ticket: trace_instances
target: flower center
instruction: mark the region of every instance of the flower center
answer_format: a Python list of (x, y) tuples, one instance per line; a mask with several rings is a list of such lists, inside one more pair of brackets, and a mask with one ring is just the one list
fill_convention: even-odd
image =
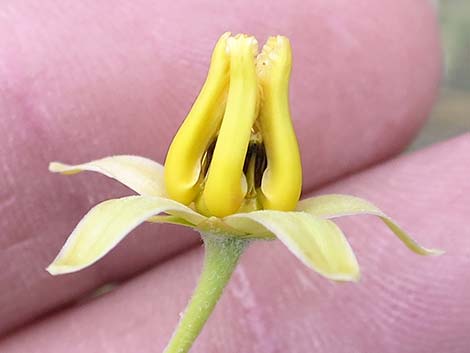
[(219, 40), (214, 50), (207, 79), (198, 97), (186, 119), (176, 135), (169, 149), (165, 165), (165, 180), (168, 196), (187, 205), (192, 205), (204, 215), (222, 217), (237, 212), (261, 209), (293, 210), (299, 198), (301, 187), (301, 165), (297, 142), (291, 121), (288, 102), (288, 86), (291, 63), (290, 44), (286, 37), (270, 37), (260, 54), (257, 53), (257, 42), (254, 37), (239, 35), (233, 37), (226, 33)]
[[(253, 133), (250, 139), (243, 166), (243, 173), (244, 181), (242, 181), (245, 195), (243, 202), (238, 211), (245, 212), (262, 209), (262, 206), (258, 199), (259, 195), (259, 188), (261, 187), (263, 175), (267, 167), (267, 160), (265, 148), (260, 133)], [(200, 177), (200, 192), (196, 198), (196, 207), (200, 212), (210, 214), (204, 207), (201, 201), (204, 189), (217, 140), (214, 140), (208, 147), (203, 159)]]

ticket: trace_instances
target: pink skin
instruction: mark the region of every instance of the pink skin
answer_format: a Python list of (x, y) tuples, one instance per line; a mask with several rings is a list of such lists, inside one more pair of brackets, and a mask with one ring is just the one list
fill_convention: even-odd
[[(48, 161), (81, 162), (113, 154), (139, 154), (163, 162), (167, 146), (189, 108), (204, 79), (212, 46), (219, 35), (226, 30), (254, 33), (262, 42), (269, 34), (284, 34), (291, 38), (294, 50), (294, 67), (291, 89), (293, 116), (301, 147), (304, 166), (304, 190), (306, 194), (317, 186), (387, 158), (401, 150), (421, 126), (435, 96), (440, 70), (440, 60), (434, 15), (427, 1), (390, 0), (322, 1), (291, 1), (287, 3), (255, 3), (250, 0), (232, 1), (228, 7), (223, 2), (213, 1), (196, 6), (171, 0), (120, 2), (89, 1), (69, 2), (27, 0), (22, 2), (4, 1), (0, 6), (0, 109), (2, 137), (0, 193), (0, 265), (2, 269), (0, 279), (0, 334), (4, 334), (45, 313), (67, 304), (106, 282), (130, 277), (186, 249), (197, 242), (195, 234), (172, 226), (144, 225), (97, 265), (73, 275), (52, 278), (44, 270), (82, 215), (93, 205), (102, 200), (129, 194), (128, 190), (100, 176), (90, 174), (73, 177), (52, 176), (47, 171)], [(191, 252), (156, 267), (151, 273), (124, 286), (115, 294), (77, 309), (71, 322), (65, 314), (21, 335), (17, 343), (11, 337), (9, 346), (29, 342), (43, 342), (42, 350), (51, 351), (60, 344), (50, 339), (48, 329), (64, 324), (72, 342), (96, 319), (84, 313), (106, 315), (111, 325), (109, 337), (121, 330), (120, 339), (132, 342), (118, 322), (135, 327), (143, 352), (151, 340), (159, 346), (168, 338), (178, 310), (182, 309), (199, 270), (199, 254)], [(336, 331), (320, 314), (342, 327), (346, 324), (338, 314), (349, 309), (332, 310), (335, 301), (323, 299), (334, 294), (332, 285), (318, 278), (310, 290), (293, 283), (298, 298), (304, 289), (303, 304), (288, 311), (279, 311), (282, 292), (277, 289), (267, 302), (274, 306), (266, 319), (262, 316), (261, 333), (250, 333), (245, 343), (263, 344), (255, 334), (272, 336), (271, 326), (282, 329), (278, 319), (296, 312), (310, 313), (308, 330), (295, 327), (272, 345), (282, 345), (302, 339), (317, 339), (321, 346)], [(411, 220), (406, 217), (417, 211), (423, 218), (427, 203), (413, 207), (413, 200), (406, 200), (408, 212), (393, 202), (397, 196), (387, 187), (382, 197), (379, 188), (375, 197), (393, 215), (417, 234), (427, 235), (428, 228), (442, 227), (449, 236), (453, 233), (434, 219)], [(162, 318), (137, 310), (134, 317), (120, 310), (112, 311), (121, 293), (127, 293), (125, 307), (162, 305)], [(367, 266), (367, 254), (363, 247), (384, 248), (388, 242), (374, 233), (374, 240), (355, 246), (370, 278), (378, 278), (379, 268)], [(403, 269), (418, 287), (421, 273), (416, 266), (429, 266), (427, 271), (451, 271), (452, 261), (444, 269), (423, 264), (403, 250), (403, 258), (413, 262), (413, 267)], [(365, 184), (349, 182), (343, 191), (366, 195), (370, 192)], [(272, 245), (278, 256), (302, 271), (280, 246)], [(225, 304), (221, 303), (227, 315), (254, 310)], [(261, 244), (249, 252), (242, 267), (253, 276), (249, 263)], [(366, 298), (385, 289), (385, 283), (371, 288), (372, 292), (358, 289)], [(410, 178), (407, 188), (426, 187), (422, 180)], [(267, 266), (263, 279), (273, 276), (278, 269)], [(200, 344), (218, 345), (206, 333)], [(370, 309), (370, 320), (376, 322), (382, 313)], [(448, 182), (441, 189), (451, 191), (459, 185)], [(263, 288), (253, 287), (253, 295), (263, 297)], [(162, 294), (140, 302), (158, 288)], [(343, 330), (345, 335), (357, 332), (357, 324), (351, 322), (352, 331)], [(366, 339), (362, 334), (350, 339), (352, 344)], [(433, 196), (434, 189), (421, 196), (417, 188), (416, 198)], [(412, 317), (415, 327), (422, 321), (418, 313)], [(284, 281), (297, 281), (297, 277), (286, 273)], [(234, 321), (242, 331), (252, 325)], [(460, 226), (462, 221), (448, 222), (444, 216), (445, 225)], [(319, 297), (326, 303), (316, 312)], [(395, 302), (393, 310), (408, 304)], [(73, 348), (87, 350), (82, 342)], [(435, 210), (446, 211), (440, 202)], [(436, 301), (433, 306), (446, 304), (433, 297)], [(363, 311), (361, 320), (366, 320), (368, 311)], [(392, 164), (392, 172), (402, 164)], [(384, 329), (376, 323), (371, 329)], [(357, 293), (357, 303), (364, 302)]]

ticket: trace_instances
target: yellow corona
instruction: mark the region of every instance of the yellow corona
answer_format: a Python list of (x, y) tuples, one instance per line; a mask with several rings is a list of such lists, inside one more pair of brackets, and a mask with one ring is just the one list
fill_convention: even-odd
[(282, 36), (270, 37), (259, 54), (257, 40), (253, 36), (241, 35), (232, 36), (225, 32), (215, 46), (207, 79), (195, 103), (169, 148), (165, 165), (165, 184), (168, 195), (173, 199), (188, 205), (194, 204), (194, 208), (208, 216), (224, 217), (240, 210), (268, 209), (289, 211), (294, 209), (300, 197), (302, 172), (299, 150), (290, 115), (288, 94), (291, 65), (291, 47), (288, 39)]

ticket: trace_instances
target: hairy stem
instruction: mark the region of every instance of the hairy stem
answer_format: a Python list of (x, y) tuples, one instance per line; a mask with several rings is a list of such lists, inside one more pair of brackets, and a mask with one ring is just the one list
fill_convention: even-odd
[(222, 237), (204, 233), (203, 237), (205, 249), (205, 253), (203, 269), (196, 288), (193, 293), (192, 297), (164, 353), (184, 353), (188, 352), (212, 312), (232, 274), (244, 249), (245, 249), (249, 241), (230, 237)]

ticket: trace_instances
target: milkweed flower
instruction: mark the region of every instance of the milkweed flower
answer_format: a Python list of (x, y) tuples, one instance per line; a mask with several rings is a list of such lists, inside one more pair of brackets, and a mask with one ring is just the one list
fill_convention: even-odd
[(144, 222), (170, 223), (193, 228), (201, 234), (205, 245), (205, 259), (201, 276), (192, 298), (165, 352), (187, 352), (196, 338), (213, 309), (230, 277), (245, 247), (253, 240), (279, 240), (303, 263), (324, 277), (337, 281), (358, 281), (360, 272), (357, 260), (342, 231), (332, 220), (337, 217), (366, 214), (377, 216), (412, 251), (421, 255), (438, 255), (440, 250), (424, 248), (415, 241), (395, 222), (370, 202), (354, 196), (334, 194), (315, 197), (300, 201), (302, 168), (298, 145), (291, 119), (288, 100), (289, 80), (292, 60), (289, 40), (282, 36), (270, 37), (259, 54), (256, 39), (249, 35), (224, 33), (218, 41), (214, 49), (207, 78), (191, 110), (175, 136), (169, 149), (164, 166), (143, 157), (125, 155), (109, 157), (78, 165), (70, 165), (54, 162), (49, 165), (50, 171), (65, 174), (73, 174), (85, 171), (97, 172), (117, 180), (137, 193), (136, 195), (105, 201), (92, 208), (77, 225), (54, 260), (47, 269), (53, 275), (75, 272), (93, 264), (111, 250), (133, 229)]

